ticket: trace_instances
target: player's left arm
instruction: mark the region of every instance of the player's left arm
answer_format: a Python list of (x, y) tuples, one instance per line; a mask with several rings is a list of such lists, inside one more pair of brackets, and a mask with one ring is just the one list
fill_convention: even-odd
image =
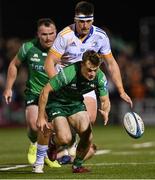
[(112, 79), (112, 80), (116, 86), (120, 95), (121, 98), (125, 101), (130, 104), (131, 108), (133, 105), (132, 101), (131, 99), (125, 91), (123, 85), (120, 71), (119, 67), (115, 59), (112, 54), (113, 53), (111, 53), (107, 55), (103, 55), (104, 61), (106, 65), (107, 66)]
[(100, 98), (101, 106), (99, 110), (103, 117), (104, 121), (104, 125), (106, 125), (109, 119), (109, 114), (111, 105), (109, 97), (109, 95), (105, 95), (107, 96), (100, 96)]

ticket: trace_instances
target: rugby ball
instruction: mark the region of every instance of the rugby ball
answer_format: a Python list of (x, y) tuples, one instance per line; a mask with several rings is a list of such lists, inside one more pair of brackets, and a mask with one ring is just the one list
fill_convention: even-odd
[(144, 123), (142, 119), (137, 113), (133, 112), (127, 112), (124, 116), (123, 120), (123, 124), (126, 131), (131, 137), (135, 138), (139, 138), (143, 135), (144, 131)]

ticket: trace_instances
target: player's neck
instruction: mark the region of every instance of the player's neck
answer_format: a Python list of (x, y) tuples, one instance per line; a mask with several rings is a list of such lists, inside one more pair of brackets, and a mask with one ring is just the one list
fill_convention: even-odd
[(87, 36), (88, 35), (82, 34), (78, 36), (81, 41), (83, 41)]

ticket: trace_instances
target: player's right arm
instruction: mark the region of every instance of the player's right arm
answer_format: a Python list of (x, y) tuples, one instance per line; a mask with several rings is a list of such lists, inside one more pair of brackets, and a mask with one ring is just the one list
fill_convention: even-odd
[(5, 89), (3, 93), (4, 98), (6, 103), (9, 104), (11, 102), (12, 98), (12, 88), (17, 77), (18, 66), (19, 67), (21, 63), (21, 62), (16, 55), (13, 60), (10, 62), (7, 73), (7, 77)]
[(11, 102), (12, 98), (12, 90), (15, 80), (16, 80), (19, 66), (24, 62), (27, 56), (27, 54), (29, 50), (33, 45), (33, 43), (31, 42), (26, 42), (28, 43), (24, 43), (20, 48), (18, 52), (11, 62), (10, 62), (7, 73), (7, 77), (5, 89), (3, 93), (4, 98), (7, 104), (9, 104)]
[(45, 129), (46, 128), (50, 129), (50, 128), (47, 121), (46, 122), (45, 115), (45, 108), (47, 103), (48, 97), (50, 92), (54, 90), (53, 89), (50, 84), (51, 83), (47, 83), (42, 90), (39, 97), (39, 101), (38, 108), (39, 106), (38, 113), (37, 126), (43, 133)]
[(55, 66), (58, 62), (60, 58), (56, 56), (53, 52), (54, 51), (49, 51), (47, 57), (45, 61), (44, 68), (45, 66), (45, 70), (49, 78), (50, 78), (56, 75), (57, 72), (56, 71)]
[(49, 78), (50, 78), (56, 75), (57, 73), (55, 67), (56, 64), (61, 64), (61, 58), (64, 53), (67, 46), (67, 39), (64, 38), (64, 34), (65, 34), (69, 31), (70, 33), (70, 29), (66, 28), (63, 31), (58, 34), (53, 44), (48, 53), (47, 57), (46, 57), (44, 65), (45, 71), (47, 74)]

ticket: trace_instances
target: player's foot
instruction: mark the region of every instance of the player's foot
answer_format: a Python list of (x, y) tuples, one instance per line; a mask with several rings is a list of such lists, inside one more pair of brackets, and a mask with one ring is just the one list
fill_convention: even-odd
[(82, 166), (78, 167), (72, 166), (72, 172), (75, 173), (86, 173), (91, 171), (85, 167)]
[(31, 165), (35, 163), (36, 159), (37, 149), (37, 145), (31, 144), (30, 144), (27, 156), (29, 164), (31, 164)]
[(55, 145), (50, 142), (48, 146), (47, 154), (49, 159), (52, 161), (55, 161), (57, 158), (57, 152), (56, 145)]
[(57, 160), (53, 161), (52, 161), (48, 158), (46, 157), (44, 161), (45, 161), (45, 164), (49, 166), (51, 168), (60, 168), (61, 166)]
[(40, 165), (34, 165), (33, 168), (32, 172), (37, 173), (44, 173), (43, 169), (44, 165), (42, 164)]

